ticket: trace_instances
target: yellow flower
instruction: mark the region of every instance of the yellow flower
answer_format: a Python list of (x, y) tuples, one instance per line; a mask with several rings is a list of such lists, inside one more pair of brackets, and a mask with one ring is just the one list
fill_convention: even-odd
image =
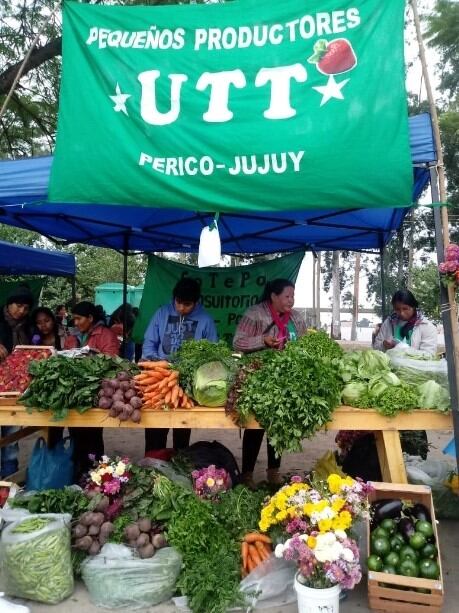
[(348, 476), (348, 477), (342, 480), (342, 486), (345, 485), (351, 487), (355, 484), (355, 480)]
[(267, 521), (261, 520), (259, 523), (259, 527), (262, 532), (267, 532), (270, 526), (270, 523)]
[(289, 507), (286, 509), (287, 515), (291, 518), (293, 518), (297, 516), (297, 512), (295, 508), (295, 507), (291, 506), (293, 507)]
[(332, 503), (332, 509), (336, 512), (338, 513), (343, 508), (346, 503), (344, 502), (346, 501), (341, 498), (336, 498)]
[(126, 465), (124, 462), (120, 461), (117, 465), (115, 470), (115, 474), (119, 476), (121, 476), (125, 473), (126, 469)]
[(283, 520), (287, 519), (287, 512), (284, 510), (280, 511), (276, 514), (276, 519), (279, 521), (285, 521)]
[(323, 520), (319, 520), (318, 525), (319, 531), (322, 532), (329, 532), (332, 526), (332, 520), (328, 519), (321, 519)]
[(342, 511), (339, 515), (339, 519), (341, 523), (342, 527), (341, 529), (345, 530), (349, 528), (352, 524), (352, 518), (351, 514), (347, 511)]
[(208, 477), (208, 479), (206, 481), (206, 485), (209, 487), (213, 487), (215, 485), (215, 481), (212, 477)]
[(334, 494), (338, 493), (341, 488), (342, 480), (340, 476), (335, 474), (332, 474), (328, 476), (327, 481), (329, 489), (332, 494)]
[(310, 549), (314, 549), (316, 545), (316, 538), (312, 536), (309, 536), (307, 540), (307, 544)]
[(307, 503), (303, 506), (303, 510), (304, 514), (310, 517), (315, 510), (315, 505), (312, 503)]

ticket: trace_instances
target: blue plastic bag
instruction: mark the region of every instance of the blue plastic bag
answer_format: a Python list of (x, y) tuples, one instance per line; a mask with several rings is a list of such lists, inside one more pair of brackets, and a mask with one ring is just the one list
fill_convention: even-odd
[(27, 473), (26, 486), (27, 490), (36, 490), (59, 489), (72, 484), (74, 471), (73, 458), (73, 442), (67, 437), (58, 442), (52, 449), (49, 449), (44, 439), (40, 437), (36, 442), (28, 464)]

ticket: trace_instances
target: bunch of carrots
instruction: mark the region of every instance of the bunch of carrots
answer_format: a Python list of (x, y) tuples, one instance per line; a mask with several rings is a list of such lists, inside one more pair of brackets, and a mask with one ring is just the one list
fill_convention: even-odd
[(142, 408), (146, 409), (157, 410), (166, 408), (170, 408), (174, 409), (181, 408), (189, 409), (193, 407), (193, 402), (179, 385), (179, 375), (178, 371), (172, 369), (170, 364), (166, 361), (143, 361), (138, 364), (143, 371), (134, 377), (137, 386), (142, 396), (143, 404)]
[(270, 556), (272, 552), (272, 541), (268, 536), (255, 532), (246, 534), (241, 544), (241, 548), (242, 576), (244, 577)]

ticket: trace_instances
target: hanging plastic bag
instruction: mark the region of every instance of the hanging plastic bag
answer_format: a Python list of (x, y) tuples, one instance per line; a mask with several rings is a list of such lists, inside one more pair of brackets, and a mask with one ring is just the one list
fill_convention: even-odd
[(217, 224), (217, 219), (215, 219), (212, 224), (203, 228), (201, 232), (200, 238), (198, 258), (198, 267), (200, 268), (210, 266), (215, 266), (220, 263), (221, 255), (221, 242)]
[(61, 489), (73, 483), (74, 467), (72, 458), (73, 454), (73, 444), (68, 437), (58, 442), (52, 449), (48, 448), (44, 438), (39, 438), (36, 442), (28, 465), (27, 472), (26, 489), (30, 490)]
[(283, 607), (295, 602), (297, 598), (294, 588), (294, 583), (295, 575), (298, 569), (296, 563), (287, 561), (281, 558), (276, 558), (273, 554), (270, 557), (259, 565), (241, 581), (240, 586), (241, 592), (247, 594), (251, 601), (250, 609), (260, 610), (273, 607)]
[(125, 607), (132, 609), (142, 608), (156, 605), (170, 599), (175, 590), (175, 584), (181, 569), (182, 559), (179, 553), (173, 547), (166, 547), (157, 551), (152, 558), (142, 559), (135, 557), (133, 550), (123, 545), (105, 544), (97, 556), (86, 559), (82, 564), (82, 578), (89, 592), (91, 600), (96, 606), (115, 609)]
[(70, 515), (50, 514), (35, 514), (9, 525), (3, 530), (0, 544), (1, 556), (3, 568), (4, 588), (6, 594), (49, 604), (57, 604), (73, 593), (74, 585), (70, 543)]

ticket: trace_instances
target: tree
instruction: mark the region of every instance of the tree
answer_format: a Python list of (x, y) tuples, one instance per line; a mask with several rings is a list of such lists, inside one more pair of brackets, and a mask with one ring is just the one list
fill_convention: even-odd
[(437, 0), (433, 13), (427, 19), (428, 26), (427, 35), (429, 38), (429, 44), (436, 49), (439, 54), (440, 58), (439, 68), (441, 77), (440, 86), (441, 91), (447, 93), (450, 98), (456, 98), (459, 94), (459, 3), (455, 0)]
[(440, 323), (441, 317), (439, 298), (440, 290), (438, 270), (435, 262), (430, 262), (423, 266), (417, 266), (413, 268), (412, 285), (410, 288), (416, 297), (422, 310), (426, 315), (430, 319), (435, 323)]

